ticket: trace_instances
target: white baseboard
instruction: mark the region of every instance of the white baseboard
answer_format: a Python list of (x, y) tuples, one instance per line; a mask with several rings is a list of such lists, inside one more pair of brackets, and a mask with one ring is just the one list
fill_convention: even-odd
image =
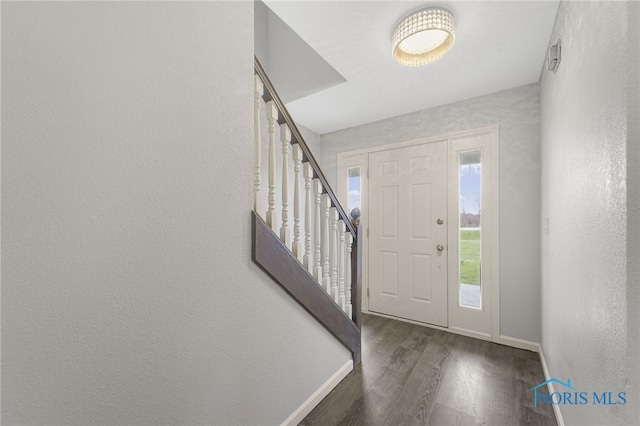
[(426, 323), (408, 319), (371, 311), (367, 312), (362, 312), (370, 315), (375, 316), (391, 319), (398, 321), (421, 326), (455, 334), (457, 334), (482, 340), (491, 341), (491, 336), (486, 334), (463, 329), (459, 328), (451, 327), (444, 327)]
[[(546, 361), (542, 348), (538, 343), (538, 351), (543, 370), (544, 375), (546, 381), (551, 378)], [(552, 404), (556, 420), (558, 426), (565, 426), (561, 412), (559, 404)], [(547, 387), (550, 394), (554, 392), (554, 387), (553, 383), (547, 383)]]
[[(551, 377), (541, 345), (538, 343), (505, 336), (501, 335), (499, 343), (518, 348), (537, 352), (539, 355), (545, 379), (547, 382)], [(559, 404), (552, 404), (556, 420), (558, 426), (565, 426)], [(549, 393), (554, 393), (554, 387), (553, 383), (548, 383), (547, 386)]]
[(447, 330), (450, 332), (461, 335), (481, 340), (492, 342), (491, 335), (461, 328), (455, 327), (449, 327)]
[(534, 342), (506, 336), (500, 335), (498, 343), (508, 346), (531, 351), (539, 353), (540, 351), (540, 347), (539, 343)]
[(281, 426), (298, 425), (322, 400), (325, 397), (338, 385), (347, 374), (353, 370), (353, 361), (351, 360), (346, 363), (335, 373), (299, 407), (285, 420), (283, 422)]

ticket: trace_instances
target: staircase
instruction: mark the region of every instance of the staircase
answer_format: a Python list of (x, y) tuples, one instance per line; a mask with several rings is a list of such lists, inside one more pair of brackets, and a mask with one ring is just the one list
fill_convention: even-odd
[[(361, 251), (357, 216), (353, 223), (343, 209), (299, 131), (268, 78), (258, 59), (254, 58), (255, 63), (254, 142), (254, 190), (255, 202), (252, 217), (252, 259), (345, 346), (353, 353), (354, 366), (361, 361)], [(267, 160), (266, 165), (261, 164), (264, 156)]]

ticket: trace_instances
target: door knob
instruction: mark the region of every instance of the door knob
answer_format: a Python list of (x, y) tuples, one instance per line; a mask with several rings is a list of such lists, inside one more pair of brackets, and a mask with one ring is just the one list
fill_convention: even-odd
[(436, 246), (437, 251), (442, 252), (444, 250), (444, 246), (439, 244), (439, 245)]
[(443, 220), (439, 218), (438, 220), (437, 218), (437, 223), (438, 225), (442, 225), (443, 224)]

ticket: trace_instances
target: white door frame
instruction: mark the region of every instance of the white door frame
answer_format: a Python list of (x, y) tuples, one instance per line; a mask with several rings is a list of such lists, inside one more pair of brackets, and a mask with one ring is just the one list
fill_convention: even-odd
[[(485, 340), (500, 342), (499, 239), (499, 125), (492, 126), (433, 137), (422, 138), (356, 150), (337, 154), (337, 177), (338, 197), (345, 206), (347, 199), (347, 177), (341, 172), (348, 167), (360, 166), (362, 178), (361, 183), (362, 215), (361, 220), (363, 256), (362, 261), (362, 311), (368, 314), (368, 274), (369, 270), (368, 253), (368, 198), (364, 195), (368, 193), (368, 154), (391, 149), (442, 141), (447, 141), (449, 145), (449, 164), (458, 157), (453, 158), (452, 141), (467, 137), (492, 134), (488, 146), (484, 147), (483, 165), (483, 209), (487, 214), (482, 216), (488, 232), (483, 236), (483, 249), (486, 256), (483, 257), (483, 277), (486, 287), (485, 299), (491, 309), (490, 333), (480, 333), (460, 327), (452, 326), (450, 309), (448, 314), (450, 319), (448, 328), (393, 317), (404, 321)], [(452, 282), (451, 277), (448, 284), (450, 295)], [(449, 195), (452, 190), (450, 182)], [(492, 191), (487, 190), (489, 184)]]
[[(368, 154), (359, 151), (351, 153), (339, 153), (337, 160), (337, 170), (342, 171), (354, 167), (360, 167), (361, 173), (361, 204), (360, 208), (362, 212), (368, 212), (368, 197), (363, 195), (368, 193)], [(368, 250), (368, 236), (367, 234), (369, 219), (368, 215), (363, 214), (360, 218), (360, 238), (362, 238), (362, 251), (361, 258), (362, 266), (361, 270), (362, 288), (362, 303), (361, 307), (363, 312), (369, 312), (368, 299), (368, 279), (369, 273)], [(347, 201), (348, 197), (347, 190), (348, 179), (346, 175), (344, 176), (338, 176), (337, 181), (338, 197), (343, 207), (347, 210), (348, 206)]]

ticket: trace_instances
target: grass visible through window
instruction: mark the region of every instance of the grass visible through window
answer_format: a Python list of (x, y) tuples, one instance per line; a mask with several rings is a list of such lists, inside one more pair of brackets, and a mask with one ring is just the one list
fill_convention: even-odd
[(466, 230), (462, 229), (460, 232), (460, 283), (480, 285), (480, 258), (481, 251), (480, 230)]

